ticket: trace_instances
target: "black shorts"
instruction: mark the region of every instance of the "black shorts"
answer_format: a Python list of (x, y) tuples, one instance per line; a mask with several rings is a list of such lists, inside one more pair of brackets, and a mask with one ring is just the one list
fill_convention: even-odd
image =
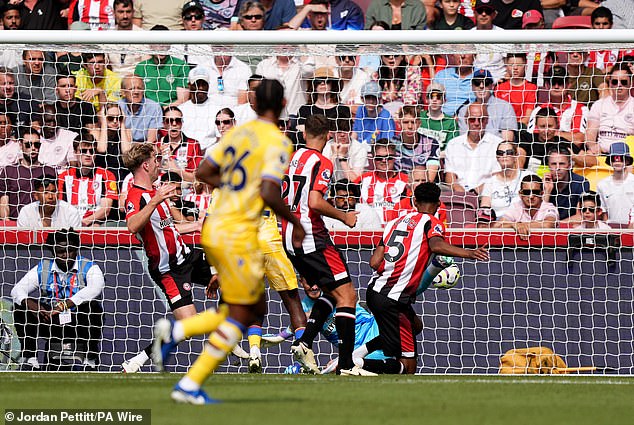
[(328, 244), (325, 249), (306, 254), (288, 255), (288, 256), (298, 273), (305, 278), (309, 285), (316, 285), (323, 290), (332, 290), (338, 287), (351, 282), (351, 280), (347, 266), (342, 254), (334, 245)]
[(196, 284), (207, 285), (211, 278), (211, 272), (203, 250), (199, 248), (191, 248), (190, 253), (186, 256), (184, 261), (179, 265), (171, 265), (169, 272), (161, 273), (157, 270), (150, 271), (150, 275), (154, 281), (164, 293), (172, 311), (177, 308), (193, 304), (192, 292), (192, 284)]
[(416, 358), (416, 353), (415, 326), (414, 326), (416, 314), (410, 304), (404, 304), (391, 299), (373, 290), (372, 288), (368, 288), (366, 295), (367, 305), (374, 316), (379, 330), (379, 335), (383, 351), (386, 356), (400, 358)]

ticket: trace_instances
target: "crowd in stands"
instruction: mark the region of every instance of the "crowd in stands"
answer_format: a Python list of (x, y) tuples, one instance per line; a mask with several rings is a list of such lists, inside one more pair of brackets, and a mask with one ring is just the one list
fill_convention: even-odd
[[(634, 140), (634, 51), (612, 50), (557, 52), (465, 53), (437, 55), (350, 55), (349, 49), (338, 48), (328, 56), (241, 56), (177, 52), (169, 46), (153, 46), (151, 56), (129, 48), (113, 53), (5, 49), (0, 55), (0, 218), (4, 224), (31, 227), (67, 227), (121, 225), (127, 192), (133, 182), (120, 157), (136, 142), (155, 143), (164, 173), (160, 180), (181, 184), (182, 194), (173, 200), (182, 220), (201, 220), (213, 194), (195, 179), (194, 172), (208, 148), (232, 128), (255, 118), (253, 85), (263, 78), (276, 78), (284, 84), (287, 103), (279, 126), (298, 147), (304, 145), (303, 129), (307, 116), (323, 113), (330, 121), (331, 137), (323, 152), (333, 163), (334, 174), (330, 200), (337, 208), (361, 212), (355, 230), (378, 230), (389, 220), (412, 210), (411, 197), (415, 183), (430, 181), (440, 183), (451, 226), (510, 227), (524, 238), (532, 229), (559, 227), (597, 228), (634, 226), (634, 178), (632, 171)], [(114, 0), (0, 0), (3, 30), (107, 30), (111, 31), (308, 30), (530, 30), (557, 27), (558, 17), (577, 17), (593, 29), (634, 28), (634, 10), (627, 0), (577, 0), (562, 2), (528, 0), (313, 0), (303, 3), (291, 0), (188, 1)], [(452, 220), (451, 208), (472, 208), (474, 222)]]

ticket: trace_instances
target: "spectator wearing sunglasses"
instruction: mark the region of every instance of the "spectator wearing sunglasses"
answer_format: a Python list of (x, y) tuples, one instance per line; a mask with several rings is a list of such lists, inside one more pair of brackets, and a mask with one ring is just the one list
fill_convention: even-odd
[(265, 10), (263, 5), (257, 1), (247, 1), (241, 5), (239, 15), (239, 25), (242, 30), (252, 31), (259, 30), (263, 30), (265, 25)]
[(608, 221), (611, 223), (628, 224), (629, 220), (629, 212), (634, 206), (634, 176), (631, 172), (631, 168), (633, 161), (628, 145), (623, 142), (615, 142), (610, 146), (610, 150), (606, 158), (606, 163), (613, 168), (613, 174), (598, 182), (597, 187), (597, 191), (601, 198), (601, 201), (608, 215)]
[(21, 153), (18, 163), (4, 167), (0, 172), (0, 219), (5, 219), (16, 220), (21, 209), (25, 205), (35, 201), (34, 192), (34, 183), (42, 179), (44, 175), (55, 176), (56, 173), (54, 168), (42, 165), (39, 161), (39, 151), (41, 144), (40, 134), (35, 130), (28, 127), (23, 127), (18, 129), (17, 134), (17, 138), (19, 142)]
[(408, 175), (395, 169), (395, 164), (397, 157), (396, 145), (390, 143), (388, 139), (379, 139), (372, 146), (371, 154), (372, 170), (365, 173), (354, 183), (360, 184), (360, 202), (372, 206), (381, 218), (384, 225), (386, 223), (388, 211), (393, 209), (396, 204), (403, 198), (409, 196), (408, 185)]
[(205, 21), (205, 14), (204, 10), (202, 6), (199, 2), (195, 1), (189, 1), (183, 5), (183, 8), (181, 14), (184, 30), (189, 31), (203, 30), (203, 25)]
[(122, 155), (130, 149), (132, 140), (131, 130), (126, 127), (125, 120), (121, 107), (115, 103), (107, 103), (99, 116), (101, 123), (101, 128), (97, 145), (97, 155), (95, 159), (95, 165), (105, 168), (114, 173), (117, 182), (121, 182), (129, 172), (122, 162)]
[(623, 140), (630, 135), (634, 135), (634, 99), (629, 92), (632, 86), (632, 74), (629, 67), (622, 61), (612, 67), (606, 79), (609, 84), (609, 95), (595, 102), (591, 108), (588, 117), (588, 129), (586, 133), (588, 148), (595, 153), (608, 153), (612, 144)]
[(602, 219), (604, 212), (601, 206), (601, 201), (600, 196), (596, 193), (592, 191), (582, 196), (579, 207), (579, 213), (581, 222), (573, 228), (576, 229), (587, 229), (610, 230), (611, 226)]
[(95, 164), (96, 144), (92, 136), (88, 133), (84, 133), (80, 141), (75, 143), (75, 154), (77, 158), (78, 166), (69, 168), (60, 174), (58, 178), (58, 199), (63, 200), (78, 209), (82, 217), (81, 226), (86, 227), (103, 224), (107, 218), (118, 196), (118, 190), (116, 177), (112, 172)]
[[(487, 69), (479, 69), (474, 72), (471, 82), (471, 87), (476, 101), (486, 105), (489, 114), (487, 122), (486, 131), (496, 135), (507, 141), (514, 141), (514, 134), (518, 127), (517, 119), (512, 105), (508, 102), (493, 96), (494, 80), (492, 75)], [(458, 121), (461, 133), (464, 134), (467, 130), (467, 124), (465, 120), (466, 108), (462, 106), (458, 113)]]
[[(490, 0), (476, 0), (474, 10), (476, 26), (470, 30), (492, 30), (499, 31), (505, 29), (493, 24), (498, 14), (495, 8)], [(505, 79), (506, 74), (506, 69), (504, 63), (504, 56), (500, 53), (480, 53), (475, 56), (474, 67), (477, 69), (487, 69), (492, 75), (495, 82)]]
[(544, 200), (544, 186), (542, 180), (539, 176), (531, 174), (524, 177), (521, 182), (519, 193), (520, 199), (514, 202), (506, 212), (493, 226), (497, 228), (510, 228), (514, 229), (522, 240), (526, 240), (533, 229), (546, 229), (555, 227), (559, 218), (557, 208), (551, 203)]
[(364, 30), (364, 18), (362, 8), (351, 0), (334, 0), (330, 1), (322, 0), (312, 0), (309, 4), (305, 5), (302, 9), (289, 23), (290, 28), (297, 28), (319, 30), (323, 29), (332, 30)]
[(195, 182), (194, 174), (203, 156), (199, 142), (184, 135), (182, 130), (183, 122), (183, 115), (179, 108), (174, 106), (169, 106), (163, 110), (163, 129), (159, 130), (158, 146), (161, 162), (161, 166), (164, 172), (174, 172), (180, 175), (185, 182)]
[[(262, 0), (259, 2), (264, 8), (264, 30), (274, 30), (287, 25), (297, 13), (297, 9), (293, 0)], [(239, 22), (239, 13), (244, 3), (252, 1), (250, 0), (239, 0), (236, 8), (236, 12), (232, 21)]]

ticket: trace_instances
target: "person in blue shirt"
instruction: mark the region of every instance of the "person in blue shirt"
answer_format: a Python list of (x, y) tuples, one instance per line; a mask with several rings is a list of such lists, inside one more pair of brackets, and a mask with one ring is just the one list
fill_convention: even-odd
[(356, 116), (353, 127), (353, 133), (360, 142), (371, 144), (380, 139), (392, 139), (395, 135), (395, 123), (389, 111), (380, 105), (381, 95), (381, 90), (379, 84), (375, 81), (370, 81), (363, 85), (360, 92), (363, 103), (357, 110)]
[(469, 52), (462, 54), (456, 54), (452, 55), (453, 66), (450, 66), (443, 70), (438, 72), (434, 78), (433, 82), (443, 85), (445, 89), (445, 102), (443, 105), (443, 113), (449, 116), (455, 116), (459, 108), (464, 104), (470, 103), (475, 100), (475, 96), (472, 91), (471, 82), (475, 70), (473, 65), (475, 56)]

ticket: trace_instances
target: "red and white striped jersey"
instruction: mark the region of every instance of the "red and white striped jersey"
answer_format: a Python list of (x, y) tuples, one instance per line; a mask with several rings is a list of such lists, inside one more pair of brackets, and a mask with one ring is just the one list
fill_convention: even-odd
[[(189, 251), (175, 225), (167, 201), (163, 201), (152, 213), (149, 221), (140, 232), (135, 235), (142, 243), (148, 257), (150, 270), (158, 270), (161, 274), (170, 271), (170, 264), (181, 265)], [(126, 220), (138, 213), (147, 205), (156, 192), (154, 188), (148, 190), (134, 184), (128, 192), (126, 203)]]
[(435, 217), (428, 214), (413, 212), (388, 223), (384, 231), (381, 243), (385, 247), (384, 260), (374, 275), (368, 290), (373, 290), (389, 298), (402, 303), (414, 303), (416, 298), (416, 292), (432, 255), (428, 242), (431, 237), (444, 237), (445, 229), (443, 224)]
[(586, 60), (586, 66), (598, 68), (604, 71), (609, 71), (612, 66), (618, 61), (620, 56), (620, 52), (618, 49), (608, 50), (590, 51)]
[(116, 27), (113, 6), (113, 0), (73, 0), (70, 5), (68, 18), (69, 26), (75, 21), (80, 21), (90, 25), (90, 30), (114, 30)]
[[(402, 199), (396, 204), (392, 210), (386, 210), (386, 221), (392, 221), (398, 218), (406, 215), (413, 212), (417, 212), (416, 208), (413, 204), (413, 194), (412, 196), (406, 197)], [(440, 205), (435, 215), (434, 216), (440, 220), (440, 222), (446, 225), (447, 223), (447, 205), (440, 201)]]
[(386, 179), (374, 172), (366, 172), (356, 181), (360, 186), (360, 202), (368, 204), (374, 207), (383, 209), (383, 214), (382, 219), (384, 223), (388, 221), (386, 215), (389, 210), (393, 209), (396, 204), (403, 198), (408, 196), (408, 178), (406, 174), (401, 172), (396, 172), (393, 176)]
[(100, 167), (96, 167), (91, 174), (82, 177), (78, 168), (73, 167), (61, 173), (58, 179), (58, 196), (60, 200), (64, 200), (79, 209), (84, 217), (91, 215), (100, 205), (102, 198), (117, 200), (117, 182), (114, 174), (110, 171)]
[(284, 178), (282, 196), (292, 213), (300, 219), (306, 233), (301, 249), (294, 248), (292, 242), (292, 235), (293, 225), (282, 218), (282, 227), (283, 243), (286, 250), (292, 255), (304, 253), (309, 253), (324, 249), (330, 237), (321, 215), (309, 208), (309, 191), (319, 191), (323, 196), (327, 194), (333, 170), (332, 162), (315, 149), (301, 148), (295, 152), (291, 158), (288, 171)]
[(589, 112), (588, 108), (584, 104), (574, 100), (568, 95), (566, 102), (559, 108), (552, 104), (547, 103), (537, 106), (531, 113), (527, 126), (527, 132), (536, 133), (535, 125), (538, 111), (542, 108), (553, 108), (559, 117), (559, 127), (561, 131), (576, 133), (585, 133), (587, 128), (587, 117)]
[(163, 148), (166, 144), (170, 151), (170, 158), (174, 160), (180, 169), (191, 172), (195, 171), (203, 158), (203, 153), (198, 141), (184, 136), (179, 146), (175, 148), (170, 147), (166, 130), (159, 130), (158, 151), (163, 153)]

